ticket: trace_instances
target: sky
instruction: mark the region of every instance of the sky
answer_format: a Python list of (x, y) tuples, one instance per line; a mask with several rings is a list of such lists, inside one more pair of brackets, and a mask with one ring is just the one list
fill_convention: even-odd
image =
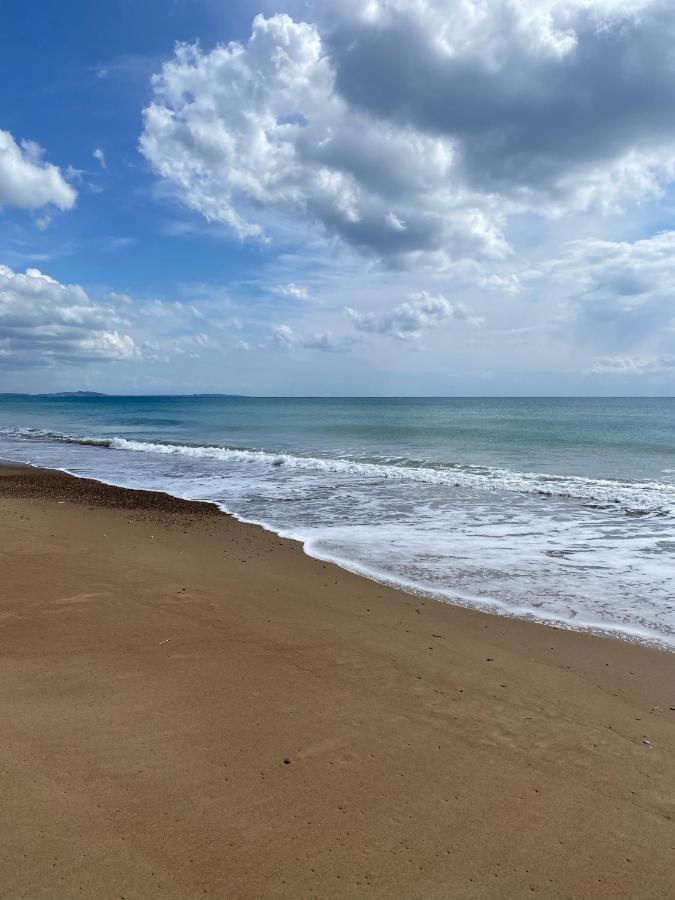
[(0, 1), (0, 391), (98, 390), (113, 393), (232, 393), (281, 395), (673, 395), (675, 380), (675, 7), (670, 0), (192, 0)]

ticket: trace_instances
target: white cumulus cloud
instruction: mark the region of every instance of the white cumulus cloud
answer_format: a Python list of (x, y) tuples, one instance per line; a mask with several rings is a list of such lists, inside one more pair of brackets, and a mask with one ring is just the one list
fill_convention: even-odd
[(424, 290), (410, 295), (409, 299), (385, 313), (364, 313), (347, 306), (346, 311), (354, 326), (359, 331), (391, 337), (401, 341), (415, 341), (421, 337), (422, 332), (446, 321), (454, 319), (475, 326), (482, 324), (482, 320), (471, 315), (466, 307), (461, 303), (451, 303), (443, 295), (432, 295)]
[(508, 249), (501, 233), (502, 215), (492, 198), (467, 191), (456, 175), (457, 158), (455, 140), (392, 121), (382, 121), (352, 107), (336, 90), (334, 69), (317, 27), (280, 14), (267, 19), (258, 15), (248, 44), (233, 43), (205, 52), (195, 45), (181, 45), (152, 81), (154, 100), (145, 110), (140, 147), (150, 164), (185, 204), (201, 213), (207, 220), (225, 223), (240, 237), (273, 238), (280, 218), (297, 217), (322, 224), (325, 234), (337, 236), (348, 245), (389, 263), (432, 262), (439, 265), (451, 257), (470, 255), (504, 256)]
[(295, 348), (314, 350), (332, 353), (339, 353), (348, 351), (357, 341), (351, 336), (336, 336), (331, 331), (313, 332), (306, 334), (299, 334), (290, 326), (286, 324), (273, 326), (271, 340), (273, 346), (283, 350), (288, 350)]
[(291, 282), (287, 284), (276, 285), (271, 288), (272, 292), (280, 296), (295, 300), (308, 301), (311, 299), (309, 291), (306, 286)]
[(162, 181), (186, 204), (210, 221), (225, 223), (239, 236), (265, 240), (289, 236), (288, 222), (320, 223), (323, 233), (391, 266), (446, 268), (454, 259), (504, 258), (510, 251), (506, 236), (512, 215), (526, 213), (555, 219), (588, 210), (613, 215), (629, 204), (659, 197), (675, 178), (675, 70), (671, 48), (675, 39), (673, 6), (660, 0), (376, 0), (367, 3), (315, 1), (318, 22), (299, 22), (284, 14), (255, 17), (248, 43), (231, 42), (206, 52), (196, 45), (180, 45), (152, 81), (153, 99), (145, 110), (140, 148)]
[(122, 332), (123, 322), (113, 308), (93, 302), (80, 286), (63, 284), (36, 269), (28, 269), (23, 273), (16, 272), (8, 267), (0, 265), (0, 358), (2, 366), (35, 366), (59, 363), (73, 364), (99, 360), (130, 360), (140, 355), (132, 337)]
[(494, 193), (518, 206), (552, 215), (592, 208), (612, 212), (623, 202), (660, 194), (675, 175), (675, 84), (672, 51), (675, 23), (672, 4), (657, 0), (374, 0), (368, 4), (347, 0), (339, 4), (318, 0), (330, 18), (325, 44), (335, 75), (336, 90), (352, 109), (454, 141), (459, 173), (469, 190)]
[(68, 183), (58, 167), (43, 160), (43, 150), (39, 145), (31, 141), (23, 141), (19, 146), (9, 131), (0, 130), (0, 206), (9, 205), (27, 209), (35, 209), (51, 205), (63, 210), (71, 209), (76, 202), (77, 194), (73, 187)]

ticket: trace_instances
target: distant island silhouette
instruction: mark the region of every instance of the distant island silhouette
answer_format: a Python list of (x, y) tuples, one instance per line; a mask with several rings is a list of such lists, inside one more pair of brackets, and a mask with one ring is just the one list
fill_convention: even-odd
[(93, 391), (64, 391), (60, 392), (45, 392), (35, 393), (13, 392), (0, 392), (0, 397), (71, 398), (103, 398), (151, 396), (164, 396), (202, 398), (244, 398), (248, 395), (221, 393), (202, 393), (159, 395), (119, 395)]

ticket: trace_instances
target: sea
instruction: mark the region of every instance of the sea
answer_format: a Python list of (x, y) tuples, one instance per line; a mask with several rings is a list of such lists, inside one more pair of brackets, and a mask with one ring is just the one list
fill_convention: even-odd
[(443, 601), (574, 629), (593, 631), (675, 650), (675, 398), (258, 398), (222, 396), (44, 397), (0, 395), (0, 458), (55, 469), (125, 487), (159, 490), (187, 499), (213, 501), (231, 515), (302, 543), (306, 553), (367, 577)]

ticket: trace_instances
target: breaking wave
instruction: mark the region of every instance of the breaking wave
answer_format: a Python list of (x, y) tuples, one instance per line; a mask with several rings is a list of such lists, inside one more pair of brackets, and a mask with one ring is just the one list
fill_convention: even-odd
[(675, 485), (654, 481), (631, 481), (513, 471), (501, 468), (460, 464), (429, 465), (415, 460), (398, 460), (318, 457), (251, 449), (140, 441), (119, 437), (108, 438), (71, 435), (36, 429), (12, 429), (1, 432), (31, 440), (42, 440), (94, 446), (116, 450), (209, 459), (227, 462), (245, 463), (366, 478), (419, 482), (494, 492), (509, 492), (580, 501), (588, 505), (618, 509), (628, 515), (675, 515)]

